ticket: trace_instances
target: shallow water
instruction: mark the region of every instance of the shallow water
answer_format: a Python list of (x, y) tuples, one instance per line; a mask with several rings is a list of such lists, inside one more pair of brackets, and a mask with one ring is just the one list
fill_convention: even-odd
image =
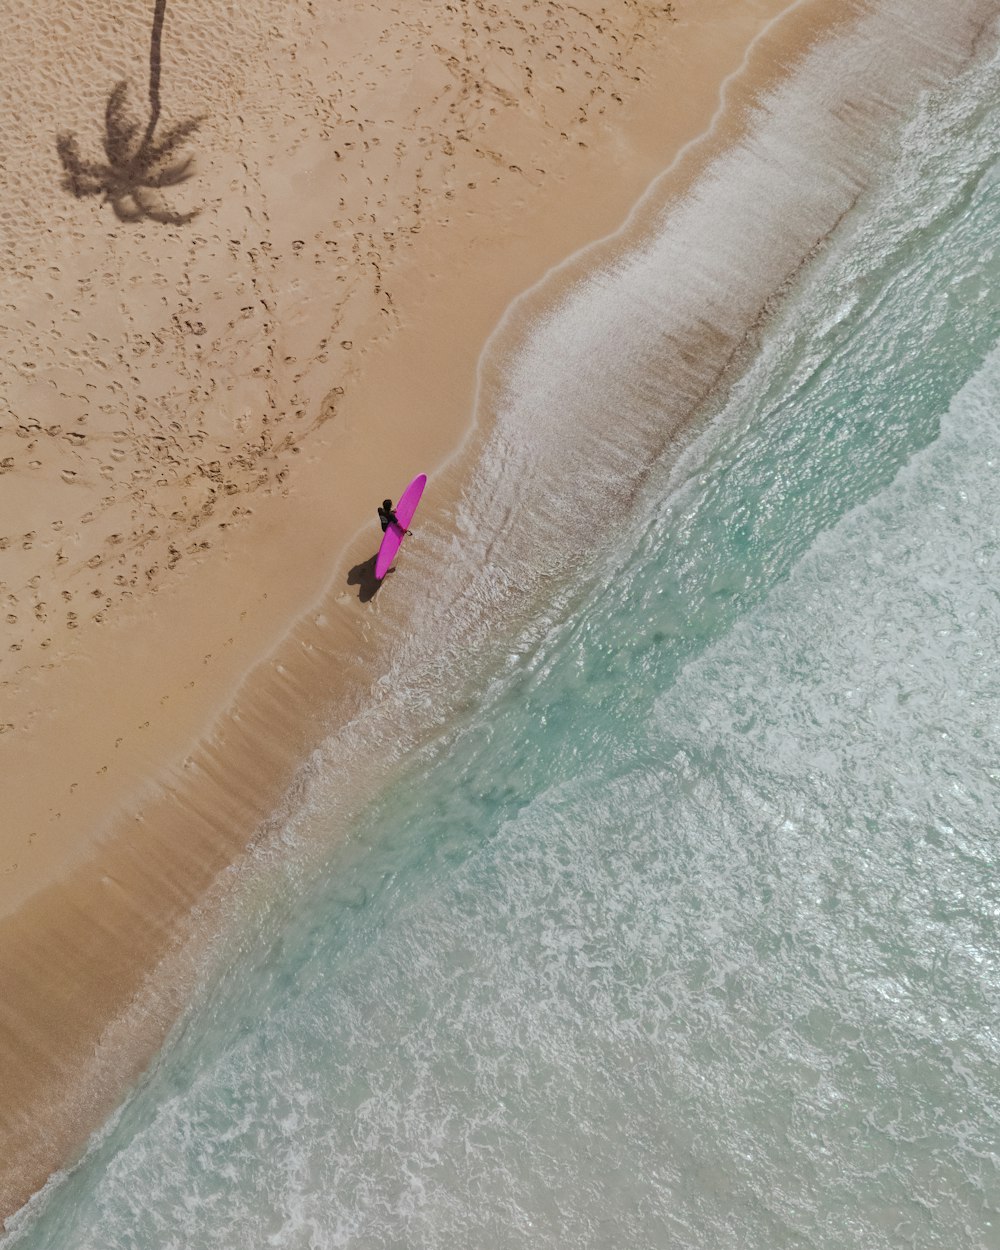
[[(1000, 652), (1000, 169), (996, 157), (1000, 64), (993, 60), (936, 95), (909, 126), (891, 168), (789, 295), (722, 410), (677, 464), (653, 474), (628, 529), (591, 563), (544, 622), (496, 643), (490, 682), (380, 799), (306, 892), (250, 903), (229, 938), (229, 954), (140, 1086), (73, 1172), (56, 1180), (18, 1219), (6, 1245), (25, 1247), (393, 1246), (968, 1247), (1000, 1245), (998, 872)], [(323, 829), (322, 785), (299, 823)]]

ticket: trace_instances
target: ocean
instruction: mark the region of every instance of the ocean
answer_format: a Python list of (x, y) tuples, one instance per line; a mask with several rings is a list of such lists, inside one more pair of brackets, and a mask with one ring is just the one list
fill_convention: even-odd
[[(309, 784), (242, 890), (192, 1003), (143, 1079), (73, 1168), (55, 1178), (9, 1225), (3, 1250), (388, 1247), (969, 1248), (1000, 1247), (1000, 756), (1000, 159), (1000, 63), (992, 44), (896, 127), (876, 178), (771, 307), (752, 347), (691, 440), (663, 446), (579, 558), (539, 571), (525, 607), (464, 656), (454, 648), (447, 710), (343, 837), (336, 836), (335, 745), (316, 753)], [(621, 356), (622, 387), (643, 390), (629, 336), (612, 322), (604, 335)]]

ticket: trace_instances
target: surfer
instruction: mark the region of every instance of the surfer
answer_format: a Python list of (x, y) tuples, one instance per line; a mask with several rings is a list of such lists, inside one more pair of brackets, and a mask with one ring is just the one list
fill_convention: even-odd
[(392, 500), (387, 498), (377, 510), (383, 534), (380, 546), (376, 556), (374, 569), (376, 581), (381, 581), (390, 569), (393, 561), (406, 535), (411, 532), (408, 528), (426, 484), (426, 474), (418, 474), (403, 491), (394, 509)]
[(394, 524), (405, 533), (409, 532), (399, 522), (392, 504), (392, 499), (385, 499), (382, 504), (378, 509), (378, 514), (381, 526), (382, 532), (386, 532), (390, 524)]

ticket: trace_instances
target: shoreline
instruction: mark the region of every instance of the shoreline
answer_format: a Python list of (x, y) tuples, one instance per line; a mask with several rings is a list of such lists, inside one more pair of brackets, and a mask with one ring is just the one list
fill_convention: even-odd
[[(176, 940), (177, 926), (242, 852), (286, 792), (302, 760), (332, 726), (346, 721), (369, 700), (369, 681), (386, 663), (378, 634), (399, 619), (400, 604), (359, 603), (343, 574), (363, 563), (375, 546), (370, 527), (355, 524), (370, 511), (370, 474), (325, 514), (309, 539), (283, 517), (280, 492), (258, 509), (262, 515), (227, 539), (225, 561), (211, 568), (216, 597), (237, 593), (251, 568), (258, 583), (237, 610), (263, 616), (238, 644), (231, 617), (204, 621), (220, 638), (214, 645), (199, 628), (207, 662), (230, 645), (233, 658), (184, 711), (166, 713), (152, 745), (138, 745), (116, 781), (94, 784), (72, 804), (64, 801), (60, 820), (104, 827), (97, 840), (74, 841), (4, 896), (5, 1037), (15, 1057), (5, 1082), (4, 1137), (21, 1139), (20, 1169), (0, 1179), (4, 1211), (13, 1210), (112, 1107), (155, 1049), (184, 998), (166, 991), (143, 1036), (124, 1038), (130, 1053), (98, 1045), (102, 1077), (80, 1089), (80, 1062)], [(392, 471), (401, 478), (422, 451), (421, 469), (444, 463), (441, 491), (425, 523), (431, 529), (467, 480), (489, 426), (469, 428), (481, 351), (490, 339), (493, 365), (502, 354), (490, 335), (498, 321), (516, 337), (526, 316), (524, 301), (511, 311), (507, 283), (553, 256), (532, 284), (550, 297), (553, 268), (563, 291), (591, 261), (587, 240), (611, 229), (648, 185), (655, 156), (652, 143), (626, 162), (639, 188), (616, 187), (572, 225), (582, 238), (565, 269), (560, 263), (574, 237), (545, 201), (548, 232), (494, 246), (494, 269), (477, 269), (477, 283), (491, 293), (471, 311), (443, 300), (449, 274), (428, 292), (428, 265), (413, 259), (398, 277), (396, 307), (440, 311), (425, 324), (404, 323), (375, 343), (331, 419), (300, 445), (309, 463), (291, 473), (299, 521), (320, 507), (330, 463), (368, 446), (367, 464), (375, 464), (374, 440), (401, 435)], [(196, 572), (185, 585), (162, 593), (159, 617), (131, 625), (134, 638), (168, 649), (168, 637), (196, 610), (209, 578)], [(399, 413), (414, 408), (411, 377), (441, 374), (422, 406), (449, 407), (453, 421), (431, 433), (428, 422), (402, 436)], [(78, 714), (103, 664), (105, 676), (124, 662), (120, 638), (88, 652), (88, 671), (65, 678)], [(138, 692), (147, 705), (178, 695), (192, 667), (191, 648), (157, 668), (157, 689)], [(676, 196), (734, 135), (724, 124), (699, 153), (690, 149), (677, 173)], [(820, 31), (834, 24), (832, 5), (803, 0), (790, 8)], [(761, 80), (742, 84), (752, 100), (788, 68), (761, 49)], [(37, 762), (44, 733), (34, 730), (35, 778), (23, 772), (25, 794), (51, 770)], [(348, 536), (332, 569), (323, 539), (327, 532)], [(598, 172), (590, 167), (565, 180), (572, 187), (592, 183)], [(670, 91), (665, 84), (662, 98), (646, 101), (648, 126)], [(396, 415), (365, 426), (363, 408)], [(138, 702), (116, 712), (119, 720), (143, 715)], [(642, 211), (621, 237), (634, 238), (644, 226)], [(286, 568), (290, 531), (297, 546), (295, 568)], [(211, 726), (194, 747), (191, 725)], [(456, 232), (440, 227), (445, 254)], [(738, 92), (722, 116), (747, 102)], [(41, 1101), (52, 1110), (48, 1126), (39, 1117)], [(27, 1134), (38, 1146), (33, 1156), (22, 1149)], [(704, 103), (717, 99), (722, 85), (716, 80)], [(452, 271), (450, 278), (460, 289), (469, 279)], [(37, 700), (46, 682), (36, 681), (29, 693)], [(437, 358), (427, 350), (427, 335), (436, 340)], [(39, 983), (52, 991), (39, 1005)], [(64, 771), (78, 763), (60, 755)], [(70, 865), (74, 875), (53, 880)], [(415, 548), (414, 574), (422, 562)]]

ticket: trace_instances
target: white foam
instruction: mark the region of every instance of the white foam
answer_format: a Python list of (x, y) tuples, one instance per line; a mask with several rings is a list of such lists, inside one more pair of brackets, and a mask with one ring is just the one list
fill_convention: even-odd
[(490, 577), (523, 576), (525, 563), (550, 573), (606, 527), (609, 510), (627, 499), (635, 483), (700, 406), (765, 305), (811, 249), (826, 238), (870, 182), (893, 143), (886, 140), (886, 123), (914, 107), (919, 91), (941, 81), (968, 54), (984, 5), (970, 2), (933, 12), (904, 0), (874, 6), (854, 27), (816, 46), (797, 71), (763, 102), (749, 137), (713, 164), (684, 201), (659, 219), (650, 238), (622, 255), (606, 240), (594, 252), (595, 268), (535, 323), (506, 360), (491, 417), (496, 427), (459, 517), (465, 554), (459, 575), (474, 579), (476, 565), (484, 561)]

